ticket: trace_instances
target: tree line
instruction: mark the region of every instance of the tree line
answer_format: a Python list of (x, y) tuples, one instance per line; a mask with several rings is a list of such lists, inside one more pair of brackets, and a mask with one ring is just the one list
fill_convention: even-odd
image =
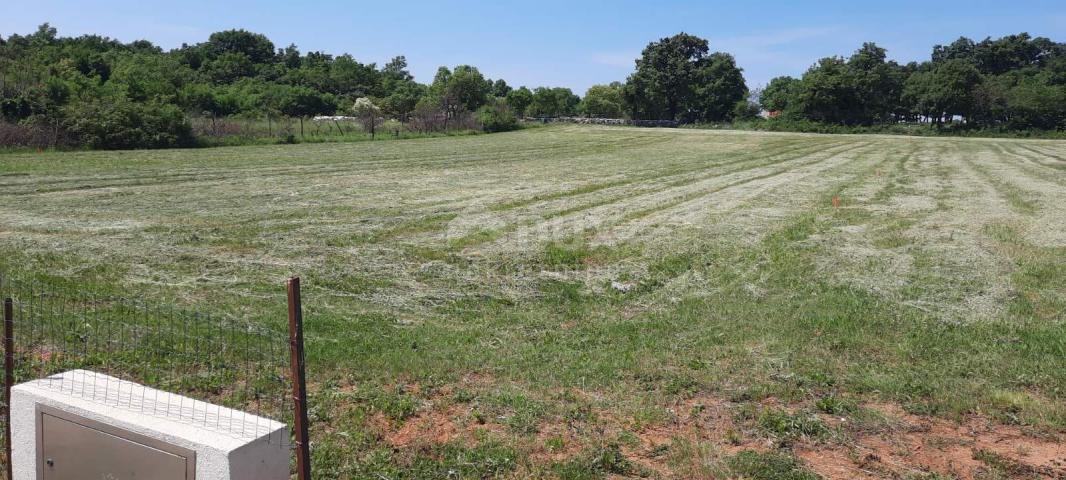
[(935, 45), (929, 61), (901, 64), (886, 59), (886, 50), (873, 43), (866, 43), (849, 58), (835, 57), (821, 59), (799, 78), (779, 77), (772, 80), (759, 96), (761, 107), (784, 119), (797, 119), (840, 125), (865, 125), (926, 122), (939, 127), (951, 125), (962, 128), (995, 128), (1007, 130), (1061, 130), (1066, 128), (1066, 45), (1023, 33), (979, 42), (963, 37), (948, 45)]
[(402, 55), (383, 65), (359, 62), (351, 56), (301, 51), (293, 44), (280, 49), (264, 35), (242, 30), (216, 32), (203, 42), (166, 51), (145, 40), (126, 43), (96, 35), (63, 38), (47, 23), (32, 34), (0, 37), (0, 146), (46, 140), (96, 148), (155, 148), (196, 144), (189, 119), (250, 119), (286, 125), (319, 115), (356, 115), (370, 133), (386, 117), (417, 133), (472, 129), (500, 131), (516, 128), (520, 117), (584, 116), (704, 123), (756, 120), (761, 111), (780, 123), (800, 121), (849, 126), (914, 123), (971, 128), (1030, 129), (1066, 129), (1066, 48), (1064, 44), (1023, 34), (976, 42), (963, 37), (947, 46), (935, 46), (929, 61), (900, 64), (887, 59), (885, 50), (869, 42), (849, 57), (822, 58), (799, 78), (775, 77), (763, 90), (750, 91), (732, 55), (711, 51), (707, 40), (684, 33), (649, 43), (635, 62), (634, 72), (623, 82), (592, 86), (582, 97), (562, 87), (513, 88), (503, 79), (489, 79), (473, 66), (440, 67), (430, 83), (415, 82)]
[[(520, 115), (554, 116), (578, 114), (580, 98), (567, 88), (512, 88), (504, 79), (489, 80), (475, 66), (440, 67), (430, 84), (417, 83), (408, 70), (405, 57), (399, 55), (382, 66), (358, 61), (348, 54), (336, 56), (321, 52), (301, 52), (294, 44), (279, 49), (266, 36), (241, 29), (212, 33), (207, 41), (166, 51), (145, 40), (126, 43), (96, 35), (63, 38), (47, 23), (32, 34), (0, 37), (0, 145), (17, 143), (17, 138), (4, 142), (20, 127), (23, 134), (44, 135), (95, 148), (147, 148), (192, 145), (195, 141), (188, 118), (280, 120), (297, 119), (302, 129), (304, 119), (316, 116), (344, 116), (378, 112), (381, 118), (394, 119), (420, 132), (480, 128), (493, 131), (515, 128)], [(357, 99), (367, 99), (357, 109)]]

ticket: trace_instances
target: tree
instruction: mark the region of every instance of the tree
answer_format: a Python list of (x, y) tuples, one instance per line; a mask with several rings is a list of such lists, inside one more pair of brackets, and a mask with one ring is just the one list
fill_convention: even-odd
[(523, 117), (526, 115), (528, 107), (532, 104), (533, 98), (533, 93), (527, 87), (523, 86), (509, 92), (506, 96), (507, 103), (519, 117)]
[(608, 118), (621, 118), (624, 112), (623, 87), (620, 82), (614, 82), (609, 85), (594, 85), (588, 89), (585, 96), (582, 100), (580, 107), (580, 112), (589, 117)]
[(911, 75), (904, 84), (902, 98), (908, 103), (921, 115), (940, 125), (955, 116), (968, 117), (976, 111), (975, 93), (982, 82), (981, 75), (970, 61), (961, 59), (952, 59), (935, 66), (932, 70), (921, 71)]
[(968, 117), (974, 112), (974, 90), (983, 82), (980, 73), (972, 63), (964, 60), (950, 60), (938, 66), (934, 72), (933, 79), (935, 86), (933, 93), (936, 103), (949, 119), (954, 116)]
[(801, 80), (800, 88), (795, 100), (796, 109), (803, 117), (813, 121), (838, 124), (858, 124), (857, 116), (861, 99), (853, 71), (841, 57), (831, 57), (822, 59), (805, 73)]
[(342, 55), (333, 59), (326, 68), (328, 72), (328, 80), (322, 89), (327, 92), (346, 98), (359, 97), (381, 93), (381, 80), (374, 64), (362, 64), (349, 55)]
[(371, 134), (372, 139), (375, 138), (376, 131), (376, 127), (379, 121), (381, 113), (381, 109), (368, 98), (362, 97), (356, 100), (351, 110), (354, 116), (360, 119), (364, 129)]
[(283, 114), (292, 117), (296, 117), (300, 119), (301, 136), (304, 136), (304, 118), (315, 115), (324, 114), (332, 114), (336, 109), (335, 98), (331, 95), (322, 93), (306, 87), (295, 86), (283, 86), (275, 93), (279, 111)]
[(1045, 38), (1034, 39), (1027, 33), (1021, 33), (1016, 35), (1010, 35), (994, 40), (987, 38), (974, 46), (972, 59), (968, 59), (974, 64), (981, 73), (995, 75), (999, 75), (1012, 71), (1030, 67), (1038, 66), (1044, 58), (1051, 54), (1056, 47), (1054, 43)]
[(169, 103), (173, 103), (176, 99), (176, 94), (184, 84), (194, 78), (193, 72), (187, 67), (178, 62), (176, 58), (163, 55), (143, 53), (136, 53), (118, 56), (115, 60), (110, 78), (110, 82), (122, 87), (130, 99), (141, 102), (153, 100)]
[(413, 111), (421, 98), (425, 95), (426, 87), (413, 81), (409, 81), (401, 84), (394, 88), (391, 94), (381, 100), (381, 105), (384, 113), (402, 121), (406, 121), (411, 112)]
[(493, 85), (474, 67), (466, 65), (456, 66), (448, 78), (445, 88), (445, 95), (453, 97), (462, 107), (471, 112), (486, 104)]
[(624, 92), (624, 97), (634, 118), (643, 119), (664, 119), (686, 121), (699, 121), (720, 119), (728, 116), (737, 101), (744, 98), (746, 91), (741, 73), (730, 55), (722, 54), (708, 55), (709, 49), (707, 40), (683, 33), (650, 44), (644, 49), (636, 65), (636, 72), (629, 77)]
[(266, 36), (240, 29), (212, 33), (205, 45), (210, 57), (216, 57), (226, 54), (241, 54), (247, 57), (253, 64), (265, 63), (274, 59), (275, 55), (275, 46)]
[(859, 103), (855, 106), (852, 119), (853, 123), (869, 124), (888, 121), (899, 102), (903, 80), (900, 67), (895, 62), (887, 62), (886, 50), (868, 41), (848, 59), (847, 66), (851, 71), (851, 78), (855, 83), (854, 87)]
[[(892, 116), (897, 110), (903, 79), (903, 70), (895, 62), (886, 62), (886, 51), (872, 43), (866, 43), (847, 60), (839, 57), (823, 58), (806, 72), (797, 85), (783, 79), (767, 97), (768, 101), (781, 103), (792, 110), (794, 114), (813, 121), (849, 125), (867, 125), (891, 120)], [(792, 95), (782, 95), (782, 90), (792, 90)]]
[(281, 51), (279, 55), (281, 64), (288, 69), (296, 69), (300, 67), (301, 63), (301, 56), (296, 44), (291, 44)]
[(1006, 93), (1006, 110), (1010, 112), (1009, 125), (1015, 129), (1043, 129), (1047, 130), (1066, 129), (1066, 88), (1059, 85), (1050, 85), (1037, 76), (1032, 76), (1024, 79)]
[(242, 53), (232, 52), (226, 52), (204, 63), (201, 69), (215, 84), (227, 84), (232, 83), (241, 78), (249, 77), (255, 75), (255, 67), (251, 59)]
[(46, 22), (40, 25), (35, 33), (28, 37), (29, 43), (31, 47), (43, 47), (55, 44), (57, 40), (57, 29)]
[(761, 107), (770, 112), (787, 112), (793, 103), (801, 82), (794, 77), (784, 76), (780, 76), (772, 79), (767, 86), (763, 89), (759, 98)]
[(467, 116), (469, 112), (473, 112), (488, 102), (492, 84), (474, 67), (466, 65), (462, 65), (455, 67), (454, 71), (442, 66), (438, 70), (433, 82), (429, 87), (428, 96), (438, 104), (440, 109), (445, 114), (445, 129), (449, 122), (460, 117)]
[(974, 41), (965, 37), (961, 37), (947, 46), (939, 45), (934, 46), (932, 57), (933, 63), (941, 63), (948, 60), (959, 59), (974, 61), (974, 54), (976, 46)]
[(407, 71), (408, 65), (404, 55), (394, 57), (382, 68), (381, 73), (388, 81), (399, 82), (408, 82), (413, 80), (413, 76)]
[(694, 96), (686, 121), (730, 121), (736, 111), (735, 107), (738, 102), (746, 101), (748, 91), (741, 70), (736, 66), (734, 58), (730, 54), (715, 53), (705, 58), (696, 74), (696, 82), (693, 89)]
[(512, 90), (505, 80), (501, 79), (498, 79), (493, 83), (491, 95), (498, 98), (505, 98)]
[(548, 117), (571, 116), (577, 114), (577, 108), (580, 102), (580, 97), (576, 96), (569, 88), (556, 87), (558, 88), (537, 87), (533, 92), (532, 101), (529, 109), (529, 113), (534, 116), (543, 117)]

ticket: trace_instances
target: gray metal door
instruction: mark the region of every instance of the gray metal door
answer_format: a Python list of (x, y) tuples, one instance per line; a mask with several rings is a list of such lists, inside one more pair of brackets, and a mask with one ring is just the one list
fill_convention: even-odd
[(192, 452), (135, 434), (56, 410), (38, 407), (38, 478), (45, 480), (190, 480), (194, 479), (195, 459)]

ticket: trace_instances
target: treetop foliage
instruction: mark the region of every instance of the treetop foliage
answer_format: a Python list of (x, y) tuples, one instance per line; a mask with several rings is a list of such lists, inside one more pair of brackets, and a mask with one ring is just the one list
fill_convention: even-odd
[(740, 70), (731, 55), (723, 53), (709, 53), (709, 43), (703, 39), (683, 32), (672, 37), (664, 38), (647, 46), (636, 63), (636, 72), (629, 77), (623, 92), (634, 118), (676, 120), (684, 122), (713, 121), (729, 120), (733, 106), (747, 95), (748, 90)]

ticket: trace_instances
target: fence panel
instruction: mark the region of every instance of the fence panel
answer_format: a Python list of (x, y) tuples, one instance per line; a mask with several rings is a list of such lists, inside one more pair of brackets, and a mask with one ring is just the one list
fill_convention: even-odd
[[(292, 368), (289, 333), (282, 311), (274, 325), (263, 325), (229, 315), (216, 315), (154, 302), (144, 298), (98, 293), (50, 283), (0, 276), (0, 298), (10, 299), (6, 356), (5, 387), (35, 379), (48, 388), (118, 409), (145, 412), (241, 439), (259, 438), (271, 429), (259, 417), (294, 425), (294, 374), (300, 371)], [(143, 386), (189, 397), (188, 404), (162, 409), (171, 403), (160, 401)], [(8, 396), (3, 397), (0, 437), (5, 447), (9, 445)], [(289, 432), (266, 439), (281, 449), (297, 448)], [(87, 370), (84, 374), (61, 378), (55, 375), (70, 370)], [(8, 467), (5, 448), (0, 460)]]

